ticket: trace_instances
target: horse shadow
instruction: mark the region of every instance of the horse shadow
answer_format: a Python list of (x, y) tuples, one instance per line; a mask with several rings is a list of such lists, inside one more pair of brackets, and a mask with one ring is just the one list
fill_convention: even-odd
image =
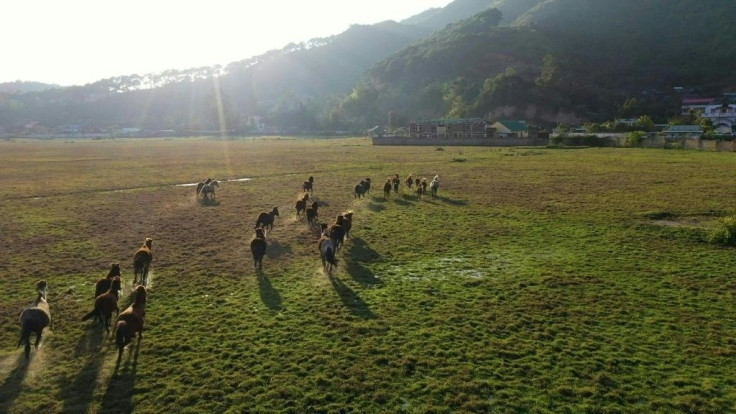
[(381, 204), (377, 204), (372, 201), (370, 202), (369, 202), (367, 206), (368, 210), (372, 211), (373, 212), (380, 212), (386, 209), (386, 207), (385, 206)]
[(456, 206), (464, 206), (468, 204), (467, 201), (463, 200), (457, 200), (442, 196), (438, 195), (434, 197), (434, 199), (444, 203)]
[(220, 204), (219, 200), (207, 198), (203, 198), (199, 201), (201, 205), (207, 207), (216, 207), (220, 205)]
[[(15, 367), (6, 378), (2, 385), (0, 385), (0, 412), (10, 412), (10, 408), (22, 391), (22, 384), (27, 373), (30, 362), (25, 359), (25, 355), (21, 351), (16, 358)], [(31, 357), (33, 359), (33, 353)]]
[(282, 299), (278, 291), (274, 289), (268, 278), (262, 270), (258, 268), (257, 274), (259, 285), (259, 291), (262, 302), (271, 310), (282, 310)]
[(394, 198), (393, 200), (395, 204), (398, 204), (404, 206), (409, 206), (413, 204), (409, 202), (407, 198), (409, 198), (406, 196), (408, 195), (402, 194), (400, 198), (398, 197)]
[(75, 357), (82, 357), (86, 356), (86, 361), (84, 366), (73, 380), (63, 376), (60, 380), (60, 389), (58, 398), (63, 401), (63, 407), (62, 412), (87, 412), (92, 401), (93, 397), (93, 389), (89, 384), (95, 384), (104, 363), (104, 355), (101, 351), (105, 340), (105, 331), (102, 325), (95, 324), (92, 330), (88, 330), (80, 338), (75, 350)]
[(266, 256), (270, 259), (275, 259), (280, 257), (285, 254), (289, 254), (292, 253), (292, 249), (290, 245), (286, 244), (282, 244), (277, 241), (270, 241), (267, 249), (266, 250)]
[(378, 317), (370, 310), (370, 307), (351, 289), (331, 273), (329, 272), (328, 277), (333, 287), (343, 303), (348, 309), (353, 314), (364, 319), (373, 319)]
[(382, 284), (382, 281), (376, 277), (374, 273), (360, 263), (380, 258), (380, 255), (376, 251), (369, 247), (363, 239), (359, 238), (351, 238), (351, 243), (348, 252), (349, 259), (346, 259), (347, 269), (348, 274), (357, 282), (367, 285)]
[(141, 340), (139, 339), (130, 344), (128, 348), (127, 357), (121, 370), (121, 362), (119, 358), (116, 364), (114, 371), (102, 400), (101, 412), (113, 412), (130, 413), (134, 411), (133, 400), (133, 395), (135, 391), (135, 384), (137, 369), (137, 365)]

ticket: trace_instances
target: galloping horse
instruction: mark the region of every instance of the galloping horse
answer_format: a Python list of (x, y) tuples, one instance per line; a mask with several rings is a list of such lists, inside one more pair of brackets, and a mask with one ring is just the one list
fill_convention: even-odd
[(42, 333), (43, 329), (50, 324), (51, 318), (49, 306), (46, 299), (48, 286), (47, 282), (42, 280), (36, 283), (38, 295), (34, 303), (27, 307), (20, 315), (21, 335), (17, 347), (25, 342), (25, 356), (28, 360), (30, 356), (30, 335), (35, 332), (36, 334), (35, 348), (38, 348), (41, 341)]
[(312, 194), (313, 192), (313, 187), (314, 177), (312, 176), (310, 176), (308, 180), (303, 182), (303, 191)]
[(124, 347), (128, 345), (137, 332), (138, 340), (142, 340), (142, 331), (144, 323), (146, 301), (147, 299), (147, 293), (144, 286), (138, 285), (135, 290), (135, 302), (119, 315), (117, 319), (115, 337), (116, 335), (116, 344), (118, 348), (118, 362), (120, 361)]
[(262, 269), (262, 260), (266, 253), (267, 246), (265, 234), (266, 234), (266, 229), (260, 227), (255, 230), (255, 237), (250, 241), (250, 246), (254, 261), (254, 267), (259, 270)]
[(437, 195), (437, 191), (439, 187), (439, 179), (437, 174), (433, 179), (430, 184), (431, 194), (434, 199)]
[(334, 267), (337, 267), (337, 259), (335, 256), (336, 251), (335, 247), (334, 242), (328, 235), (329, 230), (326, 224), (322, 224), (322, 233), (321, 237), (318, 242), (318, 249), (319, 249), (324, 271), (331, 273)]
[(219, 184), (218, 181), (211, 178), (209, 178), (204, 182), (200, 182), (197, 187), (197, 194), (202, 194), (204, 199), (209, 199), (208, 194), (212, 193), (212, 199), (214, 199), (216, 195), (215, 192), (215, 187), (219, 188)]
[(111, 320), (112, 311), (116, 311), (116, 316), (119, 315), (118, 301), (119, 297), (119, 292), (121, 288), (121, 280), (119, 276), (113, 278), (108, 291), (96, 297), (93, 310), (82, 317), (82, 321), (85, 321), (93, 317), (101, 323), (104, 323), (106, 330), (109, 334), (109, 328)]
[(395, 194), (397, 194), (399, 189), (400, 181), (399, 174), (395, 174), (395, 176), (391, 181), (393, 188)]
[(254, 230), (260, 227), (266, 228), (269, 230), (273, 229), (274, 218), (279, 215), (278, 207), (274, 207), (271, 212), (268, 213), (264, 212), (260, 213), (254, 226)]
[(143, 286), (147, 285), (147, 279), (150, 265), (153, 259), (152, 250), (152, 243), (153, 239), (149, 238), (146, 238), (142, 247), (138, 249), (134, 255), (134, 275), (133, 286), (137, 283), (139, 273), (140, 275), (140, 281)]
[(405, 186), (411, 190), (414, 182), (412, 175), (411, 174), (405, 179)]

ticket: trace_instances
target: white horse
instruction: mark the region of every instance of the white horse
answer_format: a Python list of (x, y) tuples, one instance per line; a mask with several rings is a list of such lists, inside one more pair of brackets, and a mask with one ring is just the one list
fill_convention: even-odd
[(439, 178), (437, 174), (433, 179), (430, 184), (431, 194), (433, 198), (437, 196), (437, 191), (439, 187)]
[(204, 182), (200, 182), (197, 187), (197, 194), (202, 193), (204, 199), (209, 199), (208, 194), (212, 193), (212, 199), (214, 199), (216, 195), (215, 192), (215, 187), (219, 188), (219, 184), (218, 181), (210, 178)]

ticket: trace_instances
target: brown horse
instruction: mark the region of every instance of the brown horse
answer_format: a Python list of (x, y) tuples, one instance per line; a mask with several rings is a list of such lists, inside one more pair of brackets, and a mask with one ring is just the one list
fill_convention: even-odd
[(389, 177), (383, 187), (384, 197), (387, 198), (389, 197), (392, 186), (392, 181)]
[(42, 333), (43, 329), (49, 325), (51, 321), (50, 309), (46, 299), (48, 286), (46, 281), (42, 280), (36, 283), (38, 294), (36, 300), (23, 311), (20, 316), (21, 334), (17, 347), (25, 342), (25, 356), (28, 360), (30, 356), (30, 334), (36, 333), (35, 349), (37, 349), (41, 341)]
[(300, 217), (300, 213), (305, 211), (307, 206), (306, 207), (307, 202), (309, 199), (309, 194), (305, 192), (301, 199), (297, 200), (295, 205), (297, 218), (298, 217)]
[(352, 225), (353, 211), (348, 211), (342, 214), (343, 220), (342, 225), (344, 229), (346, 238), (350, 238), (350, 231), (352, 227)]
[(307, 181), (304, 181), (302, 187), (304, 192), (309, 192), (310, 194), (313, 193), (313, 187), (314, 177), (312, 176), (310, 176)]
[(318, 204), (315, 200), (310, 207), (306, 209), (306, 215), (308, 223), (310, 227), (317, 223), (316, 222), (318, 215)]
[(411, 173), (410, 175), (406, 177), (405, 182), (406, 187), (411, 190), (414, 183), (413, 177)]
[(255, 229), (255, 237), (250, 241), (250, 246), (254, 261), (254, 267), (257, 269), (262, 269), (262, 260), (266, 253), (267, 246), (266, 239), (266, 231), (263, 227)]
[(95, 298), (109, 290), (113, 277), (121, 277), (120, 263), (111, 263), (109, 272), (106, 277), (98, 280), (95, 285)]
[(334, 243), (334, 248), (336, 252), (339, 250), (343, 243), (345, 234), (345, 230), (343, 226), (344, 218), (341, 214), (336, 217), (336, 222), (331, 225), (328, 230), (329, 237)]
[(98, 296), (95, 300), (94, 309), (83, 316), (82, 321), (85, 321), (93, 317), (100, 323), (104, 322), (106, 331), (109, 333), (112, 312), (114, 309), (117, 317), (119, 314), (119, 309), (118, 304), (119, 294), (121, 287), (121, 280), (119, 276), (115, 276), (112, 280), (108, 291)]
[(121, 313), (118, 316), (116, 324), (116, 344), (118, 348), (118, 362), (120, 361), (124, 347), (130, 343), (137, 333), (139, 340), (143, 339), (142, 335), (142, 331), (144, 323), (146, 300), (147, 300), (147, 292), (144, 286), (140, 285), (135, 288), (135, 299), (134, 303)]
[(153, 259), (152, 248), (152, 243), (153, 239), (149, 238), (145, 238), (144, 245), (135, 252), (133, 260), (134, 272), (133, 286), (138, 282), (138, 276), (140, 273), (140, 281), (143, 286), (147, 285), (147, 281), (150, 265)]
[(399, 189), (400, 181), (399, 174), (395, 174), (395, 176), (391, 181), (393, 188), (395, 194), (397, 194)]
[(275, 217), (279, 215), (278, 208), (274, 207), (271, 212), (268, 213), (264, 212), (260, 213), (255, 224), (254, 229), (261, 227), (267, 228), (270, 230), (272, 229)]

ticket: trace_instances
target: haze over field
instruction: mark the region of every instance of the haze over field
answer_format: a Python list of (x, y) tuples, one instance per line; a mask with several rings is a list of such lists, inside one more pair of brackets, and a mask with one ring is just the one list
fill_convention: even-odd
[(387, 20), (401, 20), (430, 8), (446, 6), (450, 0), (415, 0), (400, 2), (385, 0), (366, 2), (330, 0), (318, 0), (307, 2), (281, 1), (264, 1), (244, 2), (228, 0), (177, 2), (171, 0), (112, 2), (73, 0), (62, 2), (40, 0), (26, 1), (13, 1), (3, 5), (4, 22), (0, 27), (0, 36), (4, 39), (3, 64), (0, 68), (0, 83), (20, 80), (65, 85), (81, 85), (114, 76), (223, 64), (257, 55), (286, 45), (341, 33), (353, 24), (372, 24)]

